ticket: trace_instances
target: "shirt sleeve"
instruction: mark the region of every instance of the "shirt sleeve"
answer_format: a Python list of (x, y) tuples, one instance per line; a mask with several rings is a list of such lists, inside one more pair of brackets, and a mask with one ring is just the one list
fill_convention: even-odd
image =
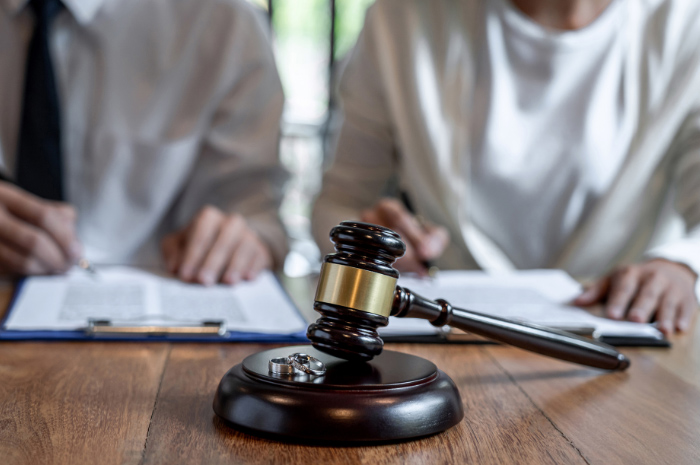
[(176, 205), (175, 226), (180, 228), (189, 223), (204, 205), (213, 205), (228, 213), (238, 213), (244, 216), (247, 222), (270, 249), (276, 269), (282, 265), (288, 249), (287, 237), (279, 216), (279, 208), (287, 175), (280, 163), (278, 152), (280, 133), (280, 121), (284, 100), (282, 89), (264, 22), (251, 8), (241, 8), (240, 17), (233, 26), (239, 29), (233, 40), (245, 40), (244, 53), (220, 59), (230, 59), (230, 76), (225, 78), (221, 93), (202, 141), (201, 150), (191, 171), (190, 177)]
[(365, 24), (342, 75), (339, 90), (343, 114), (343, 121), (336, 144), (334, 161), (324, 176), (321, 190), (314, 207), (312, 224), (313, 234), (323, 255), (334, 249), (328, 239), (330, 229), (341, 221), (359, 219), (362, 210), (370, 208), (376, 203), (396, 169), (397, 162), (390, 118), (383, 86), (379, 55), (381, 29), (377, 25), (377, 5), (369, 8)]
[[(648, 258), (662, 258), (684, 264), (694, 271), (696, 275), (700, 277), (700, 109), (689, 117), (680, 132), (677, 145), (678, 157), (673, 170), (675, 195), (675, 208), (683, 217), (686, 228), (686, 233), (684, 237), (678, 240), (660, 245), (650, 250), (644, 255)], [(700, 302), (700, 279), (696, 279), (696, 297)]]

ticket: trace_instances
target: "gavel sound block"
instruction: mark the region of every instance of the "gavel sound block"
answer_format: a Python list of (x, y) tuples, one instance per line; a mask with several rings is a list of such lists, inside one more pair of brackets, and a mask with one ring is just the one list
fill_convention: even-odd
[[(323, 315), (308, 328), (307, 335), (314, 346), (283, 347), (251, 355), (228, 372), (221, 381), (214, 400), (214, 412), (233, 426), (253, 434), (288, 440), (315, 442), (370, 442), (403, 440), (437, 433), (456, 425), (464, 416), (461, 399), (453, 381), (431, 362), (416, 356), (383, 350), (383, 343), (376, 329), (389, 323), (389, 315), (426, 319), (436, 326), (451, 325), (508, 344), (553, 357), (606, 370), (625, 370), (630, 361), (610, 346), (562, 332), (454, 308), (444, 300), (430, 301), (396, 285), (398, 274), (391, 264), (405, 252), (405, 246), (398, 235), (387, 228), (358, 222), (343, 222), (330, 232), (337, 252), (325, 257), (313, 308)], [(275, 374), (268, 371), (268, 360), (289, 355), (298, 351), (322, 360), (327, 369), (325, 376)]]

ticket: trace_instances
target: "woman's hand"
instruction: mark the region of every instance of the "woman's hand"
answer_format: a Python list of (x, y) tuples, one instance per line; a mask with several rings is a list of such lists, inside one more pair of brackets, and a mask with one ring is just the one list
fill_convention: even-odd
[(586, 306), (604, 302), (606, 317), (618, 320), (625, 319), (636, 322), (648, 322), (655, 318), (659, 329), (667, 335), (671, 334), (675, 331), (687, 331), (693, 315), (698, 307), (695, 291), (695, 286), (698, 276), (685, 265), (663, 259), (654, 259), (643, 263), (622, 267), (588, 287), (572, 304)]

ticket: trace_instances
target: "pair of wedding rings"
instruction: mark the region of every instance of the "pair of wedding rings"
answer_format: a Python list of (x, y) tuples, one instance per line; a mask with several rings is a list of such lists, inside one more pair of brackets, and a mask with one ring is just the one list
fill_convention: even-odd
[(323, 376), (326, 371), (325, 365), (318, 359), (309, 355), (301, 353), (295, 353), (286, 357), (273, 358), (268, 362), (269, 372), (277, 374), (298, 374), (302, 373), (315, 376)]

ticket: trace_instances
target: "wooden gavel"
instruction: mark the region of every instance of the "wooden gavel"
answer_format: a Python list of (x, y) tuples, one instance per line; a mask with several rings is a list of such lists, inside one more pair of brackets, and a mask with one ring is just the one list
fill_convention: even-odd
[(343, 222), (331, 230), (330, 237), (337, 252), (325, 256), (313, 308), (323, 316), (308, 327), (307, 336), (318, 350), (347, 360), (368, 361), (382, 352), (383, 342), (376, 329), (389, 323), (389, 316), (426, 319), (436, 326), (449, 325), (490, 339), (544, 355), (605, 370), (623, 371), (630, 365), (629, 359), (609, 345), (561, 331), (532, 324), (528, 324), (452, 307), (449, 303), (441, 299), (434, 301), (422, 297), (409, 290), (396, 285), (399, 275), (398, 271), (392, 267), (393, 263), (405, 253), (405, 245), (397, 233), (381, 226), (358, 222)]

